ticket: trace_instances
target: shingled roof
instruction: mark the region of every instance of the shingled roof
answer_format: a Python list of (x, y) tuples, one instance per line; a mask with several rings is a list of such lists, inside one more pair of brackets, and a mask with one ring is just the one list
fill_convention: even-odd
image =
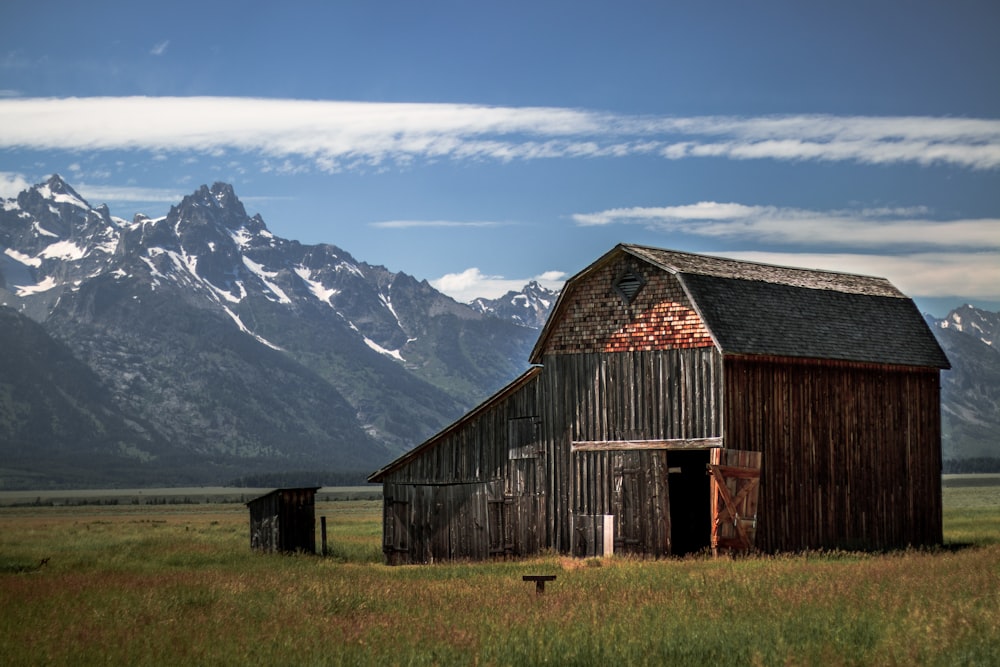
[(550, 324), (558, 319), (562, 298), (597, 267), (626, 253), (669, 273), (675, 274), (723, 354), (783, 356), (950, 369), (949, 362), (914, 303), (884, 278), (763, 264), (648, 247), (622, 244), (568, 281), (532, 354), (532, 362), (538, 362)]

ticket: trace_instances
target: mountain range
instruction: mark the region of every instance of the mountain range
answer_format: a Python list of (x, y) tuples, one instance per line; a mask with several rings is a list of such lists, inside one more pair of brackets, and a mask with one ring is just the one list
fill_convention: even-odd
[[(951, 311), (944, 319), (928, 318), (937, 338), (952, 363), (952, 369), (942, 373), (942, 456), (957, 471), (963, 468), (957, 461), (973, 459), (996, 459), (995, 463), (988, 464), (991, 471), (1000, 471), (1000, 370), (1000, 314), (965, 305)], [(975, 467), (965, 466), (969, 470), (980, 470)]]
[[(133, 483), (217, 483), (235, 477), (275, 470), (371, 471), (428, 437), (521, 372), (537, 332), (514, 318), (490, 315), (486, 301), (478, 308), (456, 302), (421, 280), (360, 261), (333, 245), (305, 245), (274, 236), (259, 216), (249, 216), (229, 184), (204, 185), (156, 220), (139, 214), (130, 221), (113, 217), (106, 206), (93, 207), (58, 175), (1, 203), (0, 222), (0, 302), (3, 306), (3, 375), (0, 379), (0, 475), (7, 486)], [(49, 357), (62, 365), (46, 368)]]
[[(439, 430), (523, 371), (532, 346), (558, 294), (535, 283), (497, 299), (461, 304), (414, 277), (360, 261), (333, 244), (306, 245), (273, 235), (259, 215), (249, 216), (230, 185), (202, 186), (159, 218), (118, 219), (103, 205), (94, 207), (57, 175), (0, 204), (0, 488), (217, 484), (284, 473), (306, 484), (363, 477)], [(965, 306), (940, 319), (927, 318), (954, 365), (943, 377), (943, 450), (945, 459), (1000, 457), (1000, 315)]]

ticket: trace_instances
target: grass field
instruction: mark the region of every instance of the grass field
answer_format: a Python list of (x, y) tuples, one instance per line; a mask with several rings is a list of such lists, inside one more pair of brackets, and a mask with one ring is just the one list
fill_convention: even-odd
[[(388, 568), (380, 563), (380, 502), (369, 500), (320, 501), (317, 514), (327, 516), (331, 557), (256, 555), (248, 550), (248, 509), (238, 502), (159, 504), (76, 504), (0, 507), (0, 665), (245, 665), (466, 665), (726, 664), (731, 665), (1000, 665), (1000, 485), (980, 485), (945, 485), (945, 546), (938, 550), (875, 554), (837, 552), (739, 559), (634, 560), (618, 558), (580, 561), (550, 555), (523, 561)], [(525, 574), (556, 574), (541, 598), (520, 578)]]

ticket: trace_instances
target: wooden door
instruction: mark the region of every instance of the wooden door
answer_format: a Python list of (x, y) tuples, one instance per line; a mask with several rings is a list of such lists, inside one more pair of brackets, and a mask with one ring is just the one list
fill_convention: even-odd
[(639, 451), (616, 451), (613, 455), (613, 467), (612, 512), (614, 516), (614, 552), (619, 553), (629, 553), (647, 556), (660, 557), (670, 554), (670, 512), (665, 449)]
[(761, 469), (761, 453), (729, 449), (713, 449), (710, 456), (709, 470), (711, 477), (711, 499), (712, 509), (711, 545), (714, 554), (730, 552), (748, 552), (754, 549), (758, 515), (758, 497)]
[(523, 556), (538, 552), (545, 544), (545, 461), (542, 442), (540, 438), (541, 422), (537, 417), (512, 418), (508, 422), (508, 448), (509, 470), (502, 509), (503, 515), (504, 532), (503, 553)]

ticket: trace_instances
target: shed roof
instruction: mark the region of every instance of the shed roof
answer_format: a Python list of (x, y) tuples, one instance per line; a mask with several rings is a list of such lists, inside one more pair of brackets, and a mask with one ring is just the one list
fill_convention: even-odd
[(323, 487), (313, 486), (311, 487), (297, 487), (277, 488), (269, 492), (250, 500), (245, 503), (248, 506), (256, 503), (277, 494), (281, 494), (285, 492), (295, 492), (310, 491), (314, 493)]
[(524, 386), (541, 372), (541, 367), (533, 366), (527, 370), (514, 380), (450, 425), (416, 447), (410, 450), (382, 468), (373, 473), (367, 478), (367, 482), (380, 482), (388, 474), (402, 467), (419, 456), (425, 451), (433, 447), (449, 435), (464, 427), (468, 423)]
[(723, 354), (784, 356), (950, 369), (949, 362), (914, 303), (885, 278), (835, 272), (785, 267), (634, 245), (621, 244), (568, 281), (532, 353), (531, 362), (539, 364), (547, 337), (574, 287), (599, 267), (626, 254), (676, 276)]

